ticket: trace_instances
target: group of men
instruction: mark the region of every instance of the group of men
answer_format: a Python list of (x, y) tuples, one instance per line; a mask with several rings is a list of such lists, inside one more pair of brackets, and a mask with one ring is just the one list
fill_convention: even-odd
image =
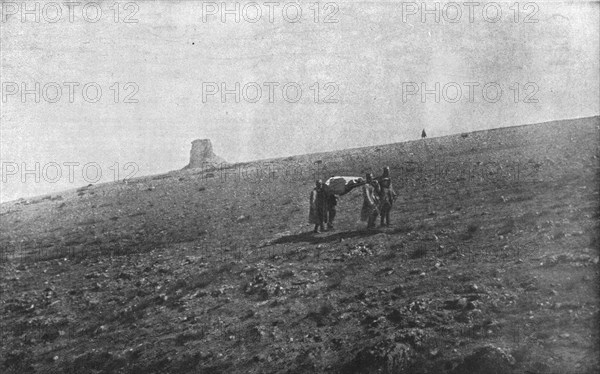
[[(390, 212), (397, 195), (393, 189), (390, 176), (389, 167), (384, 167), (382, 175), (376, 178), (370, 173), (366, 174), (366, 179), (362, 185), (363, 195), (363, 204), (360, 217), (361, 221), (367, 222), (367, 229), (375, 228), (376, 218), (380, 216), (380, 226), (390, 226)], [(309, 223), (314, 224), (314, 233), (325, 231), (325, 223), (330, 231), (334, 228), (333, 224), (336, 214), (336, 209), (338, 196), (328, 191), (322, 180), (317, 180), (315, 188), (311, 191), (310, 198)]]

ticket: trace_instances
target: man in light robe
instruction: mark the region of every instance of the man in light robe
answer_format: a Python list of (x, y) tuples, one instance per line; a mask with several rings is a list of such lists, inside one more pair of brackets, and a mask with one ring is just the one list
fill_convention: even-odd
[(375, 221), (379, 213), (378, 207), (379, 203), (379, 199), (374, 182), (372, 174), (367, 174), (366, 179), (367, 183), (362, 187), (363, 193), (363, 205), (361, 211), (361, 221), (367, 222), (367, 228), (370, 229), (375, 227)]

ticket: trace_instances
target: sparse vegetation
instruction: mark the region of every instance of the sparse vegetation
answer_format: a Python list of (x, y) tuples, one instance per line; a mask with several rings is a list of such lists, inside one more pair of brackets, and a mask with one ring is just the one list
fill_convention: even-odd
[(464, 240), (469, 240), (473, 239), (473, 238), (479, 229), (479, 227), (478, 225), (474, 223), (470, 223), (467, 227), (465, 232), (462, 234), (461, 239)]
[(328, 271), (326, 274), (328, 278), (327, 281), (327, 285), (329, 289), (334, 289), (340, 286), (346, 277), (346, 273), (344, 269), (341, 267), (337, 267), (339, 268), (334, 268)]
[[(424, 149), (422, 141), (355, 150), (269, 161), (279, 171), (291, 162), (304, 173), (287, 178), (222, 179), (219, 170), (212, 170), (212, 178), (193, 169), (119, 183), (91, 186), (61, 193), (62, 200), (46, 197), (1, 204), (0, 211), (1, 326), (0, 369), (1, 373), (67, 372), (130, 373), (397, 372), (449, 374), (482, 372), (587, 373), (598, 372), (598, 187), (597, 160), (579, 151), (594, 139), (598, 119), (512, 129), (516, 134), (526, 130), (530, 137), (526, 147), (520, 137), (503, 135), (503, 130), (427, 140), (433, 146)], [(360, 190), (341, 197), (334, 230), (313, 236), (306, 221), (308, 193), (315, 181), (311, 172), (317, 157), (326, 172), (352, 175), (382, 164), (389, 165), (399, 198), (392, 211), (392, 227), (366, 231), (358, 220), (362, 202)], [(501, 168), (486, 169), (471, 178), (433, 178), (435, 166), (451, 171), (462, 165), (483, 168), (486, 164), (546, 159), (558, 160), (551, 169), (547, 160), (536, 169), (535, 180), (502, 180)], [(553, 154), (541, 153), (552, 143)]]
[(419, 243), (419, 245), (412, 251), (411, 256), (412, 259), (417, 259), (421, 258), (426, 257), (428, 252), (427, 247), (424, 243)]

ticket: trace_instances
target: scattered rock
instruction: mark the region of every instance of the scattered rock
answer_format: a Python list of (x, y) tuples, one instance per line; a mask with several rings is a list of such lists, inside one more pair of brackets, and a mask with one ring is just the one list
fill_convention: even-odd
[(471, 301), (467, 303), (466, 308), (469, 310), (479, 309), (482, 303), (477, 301)]
[(243, 287), (243, 291), (248, 295), (256, 295), (262, 300), (266, 300), (273, 296), (278, 296), (283, 295), (285, 291), (283, 287), (277, 282), (267, 282), (266, 278), (263, 274), (259, 273), (249, 282)]
[(413, 353), (411, 349), (408, 345), (397, 343), (394, 341), (384, 340), (374, 345), (366, 348), (358, 352), (354, 358), (343, 367), (342, 372), (347, 373), (392, 373), (403, 372), (410, 364)]
[(392, 294), (393, 293), (399, 296), (404, 296), (405, 294), (404, 286), (400, 285), (392, 289)]
[(447, 300), (444, 303), (444, 307), (445, 309), (456, 310), (464, 309), (468, 306), (468, 302), (467, 298), (462, 297), (457, 299)]
[(515, 363), (515, 359), (503, 349), (490, 345), (485, 346), (477, 349), (470, 355), (464, 358), (464, 359), (452, 372), (452, 374), (479, 374), (502, 373), (512, 373), (512, 367)]

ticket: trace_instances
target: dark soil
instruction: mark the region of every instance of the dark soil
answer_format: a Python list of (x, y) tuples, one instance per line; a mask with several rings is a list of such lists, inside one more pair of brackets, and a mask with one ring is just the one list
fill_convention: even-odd
[[(115, 183), (90, 186), (56, 195), (3, 203), (0, 210), (1, 284), (1, 329), (0, 370), (4, 373), (316, 373), (598, 373), (598, 350), (599, 117), (509, 128), (368, 148), (235, 165), (215, 170), (187, 170)], [(334, 231), (314, 235), (308, 222), (308, 196), (317, 176), (377, 174), (389, 164), (399, 199), (392, 210), (392, 226), (369, 231), (358, 221), (362, 199), (359, 189), (341, 197)]]

